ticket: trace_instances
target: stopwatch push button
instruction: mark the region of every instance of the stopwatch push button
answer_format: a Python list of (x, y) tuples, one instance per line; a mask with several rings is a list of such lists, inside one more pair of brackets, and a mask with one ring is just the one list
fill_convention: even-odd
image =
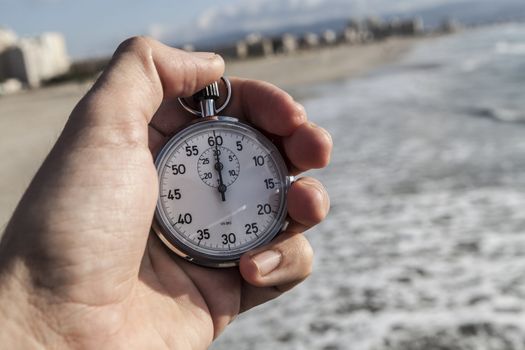
[(196, 102), (201, 102), (201, 101), (209, 99), (218, 100), (220, 96), (219, 87), (218, 83), (214, 82), (206, 87), (195, 94), (194, 93), (193, 97)]

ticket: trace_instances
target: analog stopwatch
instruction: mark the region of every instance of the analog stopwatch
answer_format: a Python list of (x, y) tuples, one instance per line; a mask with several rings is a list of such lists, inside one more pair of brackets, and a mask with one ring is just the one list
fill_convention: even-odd
[(230, 102), (231, 86), (227, 78), (222, 78), (228, 90), (228, 98), (222, 107), (216, 110), (215, 103), (219, 97), (219, 86), (216, 82), (193, 96), (200, 104), (200, 111), (190, 108), (184, 100), (179, 100), (187, 110), (202, 117), (175, 134), (161, 150), (156, 160), (159, 183), (159, 196), (155, 213), (154, 230), (165, 244), (176, 253), (190, 261), (206, 266), (223, 267), (235, 265), (242, 254), (269, 242), (283, 229), (287, 217), (286, 195), (293, 178), (288, 176), (287, 166), (275, 145), (258, 130), (234, 118), (216, 115)]

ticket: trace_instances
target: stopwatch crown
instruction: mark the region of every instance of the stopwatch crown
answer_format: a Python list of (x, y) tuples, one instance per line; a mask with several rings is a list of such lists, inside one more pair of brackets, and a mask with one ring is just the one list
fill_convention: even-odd
[(218, 100), (220, 96), (219, 86), (218, 82), (214, 82), (193, 95), (194, 100), (198, 102), (211, 99), (214, 100)]
[(184, 98), (178, 98), (179, 102), (185, 110), (197, 116), (206, 117), (214, 116), (226, 108), (230, 101), (232, 94), (232, 89), (230, 81), (225, 77), (221, 77), (221, 79), (225, 84), (227, 93), (224, 103), (219, 107), (215, 106), (215, 102), (219, 100), (220, 96), (219, 82), (215, 82), (207, 86), (192, 96), (194, 101), (198, 105), (200, 106), (200, 109), (196, 109), (188, 105)]

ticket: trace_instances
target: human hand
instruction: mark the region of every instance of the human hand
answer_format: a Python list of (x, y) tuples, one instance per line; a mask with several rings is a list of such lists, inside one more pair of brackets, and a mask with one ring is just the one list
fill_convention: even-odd
[[(205, 349), (238, 314), (278, 296), (306, 278), (311, 271), (312, 251), (302, 232), (321, 221), (326, 216), (329, 206), (328, 195), (320, 183), (310, 178), (303, 178), (293, 184), (288, 195), (288, 210), (292, 225), (267, 246), (243, 255), (238, 269), (208, 269), (191, 264), (169, 253), (157, 238), (149, 233), (158, 194), (157, 174), (152, 159), (172, 132), (191, 119), (180, 111), (175, 96), (188, 96), (208, 84), (219, 79), (225, 68), (220, 56), (206, 53), (191, 54), (167, 47), (151, 39), (135, 38), (125, 42), (119, 47), (107, 69), (73, 111), (58, 141), (33, 180), (6, 229), (0, 248), (0, 339), (3, 345), (20, 348), (144, 348)], [(237, 79), (231, 79), (235, 97), (225, 113), (248, 121), (277, 138), (288, 159), (292, 174), (328, 164), (332, 144), (329, 134), (307, 122), (304, 110), (286, 93), (267, 83)]]

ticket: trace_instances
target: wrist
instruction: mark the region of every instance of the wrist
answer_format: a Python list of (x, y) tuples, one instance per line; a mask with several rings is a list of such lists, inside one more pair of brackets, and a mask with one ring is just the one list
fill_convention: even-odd
[(0, 261), (0, 325), (0, 343), (2, 347), (9, 348), (29, 348), (33, 349), (55, 347), (61, 339), (55, 332), (49, 332), (50, 327), (47, 321), (48, 315), (44, 315), (40, 298), (32, 289), (30, 281), (30, 274), (29, 270), (22, 260), (18, 258), (13, 258), (5, 259), (5, 255)]

